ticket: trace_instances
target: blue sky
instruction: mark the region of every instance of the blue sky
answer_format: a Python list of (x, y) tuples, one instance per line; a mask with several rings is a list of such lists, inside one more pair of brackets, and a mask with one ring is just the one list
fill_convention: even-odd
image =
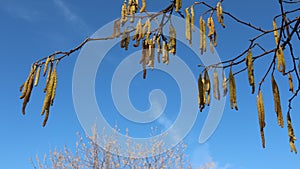
[[(32, 168), (28, 158), (34, 158), (36, 154), (42, 155), (56, 148), (60, 148), (64, 145), (74, 146), (76, 139), (76, 132), (84, 132), (78, 120), (72, 101), (72, 81), (73, 69), (79, 52), (74, 53), (71, 57), (62, 60), (58, 68), (58, 85), (55, 103), (51, 110), (50, 118), (46, 127), (42, 128), (41, 124), (43, 119), (39, 114), (43, 100), (42, 87), (35, 88), (28, 107), (26, 116), (21, 115), (21, 108), (22, 102), (19, 98), (19, 87), (25, 79), (29, 70), (31, 63), (40, 58), (48, 55), (55, 51), (68, 50), (79, 44), (83, 39), (90, 36), (102, 26), (118, 17), (122, 1), (110, 2), (97, 1), (59, 0), (42, 1), (34, 0), (23, 1), (19, 0), (1, 0), (0, 11), (1, 28), (0, 35), (1, 63), (0, 70), (2, 79), (1, 88), (1, 106), (0, 131), (2, 136), (0, 147), (0, 168)], [(198, 138), (205, 119), (207, 115), (208, 109), (198, 115), (196, 122), (190, 133), (185, 140), (189, 147), (187, 152), (193, 164), (200, 164), (214, 160), (218, 168), (248, 169), (255, 168), (289, 168), (293, 169), (300, 165), (299, 156), (289, 152), (287, 128), (282, 129), (277, 126), (275, 113), (273, 109), (272, 93), (268, 82), (263, 86), (264, 94), (267, 126), (265, 130), (266, 142), (266, 149), (261, 148), (261, 144), (256, 106), (256, 96), (250, 94), (250, 90), (245, 73), (236, 77), (237, 83), (237, 97), (239, 112), (234, 111), (229, 108), (228, 98), (222, 119), (216, 131), (205, 144), (198, 144)], [(176, 110), (180, 101), (178, 89), (171, 77), (158, 71), (149, 72), (147, 81), (143, 80), (138, 75), (134, 80), (130, 92), (134, 106), (142, 110), (149, 106), (147, 102), (148, 94), (153, 88), (161, 88), (169, 99), (163, 121), (168, 126), (176, 119)], [(111, 100), (104, 99), (110, 94), (108, 86), (111, 73), (109, 62), (113, 66), (122, 60), (122, 55), (129, 55), (116, 46), (104, 63), (109, 64), (99, 69), (96, 84), (96, 93), (99, 103), (104, 103), (102, 109), (107, 115), (107, 119), (111, 125), (117, 122), (121, 129), (127, 127), (135, 134), (143, 137), (143, 130), (134, 131), (135, 124), (131, 124), (121, 119), (113, 106)], [(270, 30), (272, 17), (279, 12), (279, 8), (273, 0), (254, 1), (224, 1), (223, 8), (242, 19), (261, 26)], [(226, 29), (218, 29), (218, 38), (219, 44), (216, 49), (222, 60), (235, 56), (248, 46), (248, 41), (254, 34), (245, 27), (232, 22), (229, 18), (225, 18)], [(294, 102), (291, 114), (296, 136), (300, 134), (300, 121), (296, 114), (300, 111), (299, 102), (299, 97)], [(284, 114), (288, 108), (284, 98), (289, 98), (287, 79), (279, 78), (282, 89), (282, 105)], [(184, 59), (190, 67), (196, 77), (200, 71), (196, 66), (199, 60), (192, 56), (188, 59), (186, 55)], [(151, 1), (148, 7), (154, 10), (159, 10), (161, 6), (166, 6), (170, 2), (166, 1), (155, 2)], [(256, 69), (256, 82), (261, 78), (264, 63), (260, 63)], [(272, 37), (263, 41), (267, 47), (272, 46), (274, 42)], [(185, 55), (184, 48), (179, 48), (177, 53)], [(299, 141), (296, 141), (296, 147), (300, 149)], [(186, 4), (192, 4), (192, 1), (188, 0)], [(141, 126), (146, 128), (151, 125)], [(210, 4), (215, 4), (215, 0)]]

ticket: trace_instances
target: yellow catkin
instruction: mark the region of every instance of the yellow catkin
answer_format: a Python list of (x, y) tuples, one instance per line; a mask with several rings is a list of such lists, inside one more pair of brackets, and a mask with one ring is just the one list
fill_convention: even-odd
[(139, 19), (137, 24), (136, 27), (135, 33), (132, 38), (132, 40), (136, 40), (136, 43), (132, 46), (137, 47), (138, 47), (140, 43), (140, 41), (142, 37), (142, 26), (141, 19)]
[(127, 8), (126, 1), (124, 1), (124, 2), (121, 9), (121, 21), (122, 25), (126, 23), (128, 19), (127, 12)]
[(279, 44), (278, 50), (276, 52), (276, 56), (278, 64), (277, 62), (277, 68), (279, 72), (285, 73), (285, 68), (286, 68), (284, 56), (283, 50), (281, 46)]
[(274, 19), (273, 22), (272, 21), (274, 32), (273, 31), (276, 45), (278, 45), (279, 41), (279, 37), (277, 27), (276, 22)]
[(41, 66), (39, 66), (37, 70), (36, 76), (35, 79), (34, 86), (37, 86), (39, 81), (41, 69)]
[(51, 57), (48, 57), (45, 62), (44, 67), (43, 76), (45, 76), (48, 68), (48, 65), (51, 59)]
[(214, 23), (212, 16), (211, 15), (208, 19), (207, 24), (209, 29), (208, 36), (210, 40), (210, 49), (213, 54), (214, 50), (213, 46), (216, 46), (217, 44), (216, 39), (216, 35), (217, 37)]
[(169, 29), (170, 44), (170, 54), (171, 52), (174, 56), (176, 53), (176, 30), (171, 23)]
[(140, 13), (144, 12), (146, 8), (146, 0), (142, 0), (142, 6), (140, 10)]
[(53, 73), (53, 83), (51, 97), (51, 105), (53, 105), (54, 99), (56, 94), (57, 80), (57, 75), (56, 68), (55, 66)]
[(282, 114), (282, 111), (280, 98), (279, 89), (275, 79), (273, 75), (272, 76), (272, 90), (274, 103), (275, 113), (276, 111), (278, 125), (282, 127), (283, 129), (284, 125), (284, 122)]
[(289, 140), (291, 152), (295, 152), (297, 155), (297, 150), (294, 144), (295, 140), (296, 142), (296, 137), (295, 137), (293, 128), (291, 119), (290, 115), (290, 111), (289, 113), (288, 111), (287, 116), (288, 130)]
[(198, 81), (198, 100), (200, 112), (202, 112), (202, 110), (203, 110), (205, 106), (204, 97), (204, 89), (203, 85), (202, 76), (203, 75), (199, 74)]
[(34, 79), (36, 71), (36, 66), (33, 66), (32, 70), (29, 75), (28, 84), (26, 86), (27, 90), (26, 88), (26, 92), (23, 100), (22, 111), (22, 112), (25, 116), (26, 112), (25, 110), (26, 108), (28, 102), (29, 102), (33, 86), (34, 82)]
[(224, 72), (224, 68), (223, 70), (222, 73), (222, 80), (223, 78), (222, 83), (223, 92), (223, 96), (224, 98), (227, 94), (228, 89), (227, 88), (227, 80)]
[(195, 25), (194, 27), (195, 19), (194, 7), (192, 4), (190, 11), (191, 9), (191, 29), (194, 33), (195, 29)]
[(148, 65), (153, 71), (154, 67), (154, 61), (155, 51), (154, 53), (155, 49), (155, 45), (152, 39), (150, 39), (148, 45), (149, 43), (148, 47), (149, 45), (148, 49), (149, 53), (148, 56), (149, 54), (148, 58), (149, 56)]
[(137, 6), (135, 2), (136, 1), (130, 1), (132, 2), (128, 5), (128, 9), (130, 10), (128, 10), (131, 17), (130, 18), (130, 23), (133, 23), (135, 18), (135, 14), (137, 10)]
[(142, 56), (140, 62), (141, 65), (142, 63), (143, 73), (143, 79), (147, 78), (146, 77), (146, 71), (147, 73), (146, 66), (146, 61), (148, 53), (148, 44), (146, 44), (145, 40), (143, 40), (142, 45)]
[(224, 20), (223, 11), (221, 4), (221, 2), (218, 2), (216, 7), (217, 13), (218, 22), (222, 25), (223, 28), (225, 28)]
[(142, 45), (142, 55), (140, 60), (140, 64), (142, 64), (143, 69), (146, 69), (146, 59), (148, 51), (148, 44), (146, 44), (145, 40), (143, 40)]
[(145, 29), (146, 35), (145, 39), (146, 41), (144, 42), (148, 43), (149, 41), (150, 36), (151, 32), (151, 23), (150, 19), (147, 19), (145, 25)]
[(265, 148), (265, 140), (264, 135), (265, 119), (264, 105), (263, 100), (262, 93), (263, 92), (259, 91), (257, 97), (257, 104), (258, 114), (260, 129), (261, 136), (262, 142), (262, 147)]
[(200, 47), (201, 53), (202, 55), (205, 51), (206, 53), (206, 24), (202, 17), (202, 15), (199, 20), (200, 30)]
[(206, 100), (205, 98), (205, 102), (209, 107), (211, 99), (210, 94), (211, 86), (210, 82), (210, 78), (207, 70), (205, 70), (204, 73), (204, 78), (203, 76), (204, 84), (204, 91), (206, 92), (205, 94)]
[(252, 93), (251, 91), (252, 95), (255, 91), (254, 73), (254, 67), (253, 65), (252, 52), (250, 48), (249, 50), (246, 57), (245, 62), (246, 60), (246, 64), (248, 71), (248, 81), (251, 87), (252, 87)]
[(46, 91), (51, 78), (52, 70), (53, 66), (53, 62), (51, 60), (50, 64), (50, 68), (49, 68), (47, 77), (46, 81), (46, 85), (44, 89), (44, 94)]
[(49, 71), (50, 77), (48, 84), (46, 88), (46, 94), (44, 100), (43, 106), (42, 108), (41, 115), (44, 115), (45, 111), (48, 110), (49, 110), (51, 104), (51, 100), (53, 92), (53, 87), (55, 79), (55, 77), (53, 76), (55, 76), (53, 72), (50, 73)]
[(290, 92), (295, 93), (293, 84), (293, 80), (291, 75), (292, 74), (288, 73), (289, 87), (289, 91), (292, 91)]
[(44, 118), (44, 120), (42, 126), (45, 127), (49, 117), (50, 110), (46, 110), (46, 114)]
[(20, 99), (23, 99), (25, 97), (27, 89), (28, 89), (28, 86), (29, 80), (33, 72), (33, 66), (32, 66), (27, 78), (25, 82), (20, 86), (20, 90), (22, 93), (20, 97)]
[(175, 11), (177, 12), (181, 9), (182, 5), (182, 0), (175, 0)]
[(186, 17), (186, 29), (185, 30), (186, 38), (190, 43), (191, 46), (191, 39), (192, 41), (191, 36), (191, 21), (189, 12), (189, 8), (187, 8), (185, 9)]
[(219, 80), (217, 71), (215, 68), (213, 76), (214, 77), (213, 90), (213, 95), (215, 99), (220, 100), (220, 95), (219, 84)]
[(236, 96), (236, 87), (235, 80), (234, 76), (232, 72), (232, 68), (231, 67), (229, 75), (229, 79), (230, 95), (230, 105), (231, 109), (234, 109), (238, 110)]
[(163, 55), (162, 60), (163, 63), (168, 64), (169, 62), (169, 49), (168, 45), (164, 40), (163, 44), (163, 48), (162, 55)]
[(162, 52), (161, 41), (161, 35), (158, 35), (157, 40), (156, 38), (157, 48), (157, 60), (159, 64), (160, 62), (160, 56)]

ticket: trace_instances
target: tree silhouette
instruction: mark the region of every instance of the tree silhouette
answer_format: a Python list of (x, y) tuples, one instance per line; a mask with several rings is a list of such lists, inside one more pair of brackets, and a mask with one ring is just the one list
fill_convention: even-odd
[[(58, 66), (59, 61), (79, 50), (87, 43), (93, 41), (99, 41), (115, 39), (121, 39), (119, 46), (127, 51), (131, 40), (136, 42), (132, 46), (142, 48), (142, 54), (141, 61), (143, 72), (143, 78), (146, 78), (147, 71), (147, 67), (154, 69), (155, 53), (159, 63), (161, 61), (168, 65), (170, 54), (176, 54), (177, 47), (176, 42), (176, 30), (171, 21), (172, 14), (178, 15), (186, 19), (185, 32), (186, 39), (192, 46), (192, 36), (200, 36), (200, 50), (202, 54), (207, 52), (208, 45), (211, 53), (217, 45), (217, 29), (226, 29), (226, 21), (235, 22), (236, 24), (245, 26), (256, 34), (249, 40), (247, 49), (241, 49), (241, 53), (233, 58), (209, 65), (198, 65), (202, 70), (199, 76), (198, 83), (199, 108), (201, 112), (210, 103), (211, 97), (211, 88), (215, 99), (220, 99), (221, 96), (225, 96), (229, 90), (231, 108), (238, 110), (238, 106), (236, 94), (236, 86), (235, 75), (247, 72), (248, 79), (252, 94), (257, 93), (257, 105), (262, 144), (265, 148), (264, 132), (265, 122), (265, 115), (262, 86), (265, 84), (267, 77), (271, 77), (274, 106), (277, 117), (278, 125), (283, 128), (286, 121), (289, 136), (289, 140), (291, 151), (297, 152), (294, 142), (296, 139), (292, 126), (291, 117), (292, 104), (300, 89), (299, 83), (300, 59), (295, 53), (295, 43), (299, 42), (300, 36), (300, 20), (298, 4), (299, 0), (291, 0), (287, 1), (281, 0), (274, 2), (278, 4), (280, 10), (278, 14), (274, 16), (270, 24), (273, 24), (273, 29), (265, 29), (259, 25), (255, 25), (240, 19), (229, 12), (222, 9), (223, 0), (212, 5), (205, 1), (196, 1), (192, 4), (183, 4), (187, 7), (183, 9), (182, 0), (172, 0), (168, 6), (156, 13), (148, 13), (146, 0), (139, 3), (138, 0), (125, 0), (121, 6), (121, 17), (115, 21), (112, 35), (101, 38), (87, 38), (76, 47), (68, 51), (63, 51), (55, 52), (46, 57), (39, 59), (31, 65), (31, 70), (26, 81), (21, 87), (22, 94), (20, 98), (24, 100), (22, 110), (24, 115), (26, 106), (29, 101), (33, 87), (38, 85), (41, 69), (43, 68), (43, 76), (47, 75), (46, 79), (45, 96), (41, 114), (46, 116), (42, 125), (45, 126), (49, 116), (50, 108), (53, 104), (56, 89), (57, 79), (56, 67)], [(282, 112), (279, 85), (276, 81), (274, 74), (287, 78), (291, 97), (287, 99), (288, 107), (285, 120)], [(256, 63), (262, 60), (260, 58), (266, 58), (264, 71), (262, 77), (259, 81), (255, 81), (254, 75)], [(261, 40), (268, 37), (270, 35), (274, 36), (274, 44), (272, 48), (267, 48)], [(162, 16), (157, 27), (151, 27), (151, 23), (159, 17), (157, 16)], [(196, 26), (199, 22), (200, 35), (193, 35)], [(223, 69), (223, 74), (220, 80), (215, 69)], [(163, 29), (169, 23), (169, 35), (164, 35)], [(213, 80), (211, 83), (208, 73), (209, 70), (214, 70)], [(206, 11), (196, 11), (199, 6), (205, 7)], [(224, 69), (229, 69), (229, 75), (225, 76)], [(244, 67), (238, 71), (232, 69), (239, 66)], [(195, 18), (195, 12), (200, 13), (200, 18)], [(136, 26), (132, 26), (136, 19), (138, 19)], [(209, 42), (205, 41), (207, 35)], [(221, 86), (219, 80), (223, 81)], [(219, 89), (223, 90), (222, 95)], [(220, 23), (220, 28), (216, 25)], [(293, 87), (296, 82), (297, 87)], [(142, 14), (137, 16), (138, 13)]]
[[(185, 168), (192, 169), (192, 164), (186, 159), (187, 155), (185, 152), (187, 146), (182, 142), (178, 144), (174, 147), (164, 152), (163, 151), (164, 142), (163, 139), (155, 139), (148, 145), (131, 145), (132, 140), (128, 139), (126, 143), (127, 146), (125, 150), (126, 152), (120, 152), (124, 150), (120, 147), (121, 142), (118, 138), (117, 134), (109, 136), (107, 135), (99, 135), (95, 128), (92, 131), (92, 135), (85, 138), (79, 135), (74, 151), (66, 146), (61, 150), (54, 149), (41, 160), (37, 154), (35, 161), (31, 158), (31, 162), (35, 168), (42, 169), (51, 168), (56, 169), (65, 168), (80, 169), (84, 168), (101, 169), (121, 168), (126, 169), (134, 168), (137, 169), (152, 169), (163, 168), (168, 169), (177, 168)], [(200, 169), (204, 169), (215, 168), (215, 162), (208, 162), (197, 168)], [(142, 159), (136, 156), (148, 155)], [(103, 147), (99, 146), (100, 140), (103, 144)], [(121, 156), (125, 153), (129, 156)], [(112, 151), (116, 152), (118, 153), (112, 153)]]

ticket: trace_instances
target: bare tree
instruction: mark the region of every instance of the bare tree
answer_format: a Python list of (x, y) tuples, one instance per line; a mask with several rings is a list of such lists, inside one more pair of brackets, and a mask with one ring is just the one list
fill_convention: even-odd
[[(222, 5), (227, 1), (221, 0), (215, 4), (211, 4), (205, 1), (196, 1), (191, 4), (182, 4), (182, 0), (175, 0), (170, 2), (170, 4), (156, 13), (148, 13), (146, 0), (139, 3), (138, 0), (125, 0), (121, 6), (121, 17), (115, 21), (113, 34), (102, 38), (88, 38), (74, 48), (67, 51), (58, 51), (38, 60), (32, 64), (30, 72), (26, 81), (21, 87), (22, 94), (20, 98), (24, 99), (22, 111), (25, 115), (25, 109), (30, 97), (33, 86), (38, 84), (38, 80), (43, 66), (43, 76), (47, 75), (45, 91), (46, 94), (41, 114), (46, 116), (42, 126), (45, 126), (48, 119), (50, 108), (53, 104), (55, 94), (57, 79), (56, 68), (59, 61), (79, 50), (87, 43), (93, 41), (100, 41), (121, 38), (120, 47), (128, 50), (131, 38), (136, 42), (132, 45), (135, 47), (141, 46), (143, 50), (141, 60), (143, 72), (143, 78), (146, 78), (147, 67), (154, 68), (154, 49), (156, 48), (158, 61), (162, 60), (163, 63), (168, 64), (169, 60), (169, 54), (176, 54), (176, 29), (173, 25), (171, 19), (173, 14), (181, 16), (186, 19), (186, 39), (192, 44), (193, 31), (195, 26), (195, 12), (200, 13), (199, 21), (200, 35), (200, 49), (201, 53), (207, 52), (207, 45), (212, 53), (217, 43), (217, 30), (225, 27), (225, 19), (248, 28), (256, 35), (251, 38), (247, 49), (242, 49), (240, 54), (229, 59), (206, 66), (199, 64), (202, 71), (199, 76), (198, 84), (199, 94), (199, 107), (201, 112), (210, 102), (211, 84), (214, 98), (220, 100), (220, 88), (223, 88), (223, 95), (226, 95), (228, 90), (230, 95), (230, 105), (232, 109), (238, 110), (238, 105), (236, 95), (236, 86), (235, 75), (247, 72), (251, 93), (257, 93), (257, 105), (261, 137), (262, 139), (262, 146), (265, 147), (264, 131), (265, 125), (265, 115), (262, 86), (266, 83), (269, 76), (271, 80), (274, 106), (279, 126), (283, 128), (285, 120), (289, 136), (289, 140), (291, 151), (297, 152), (294, 143), (296, 139), (293, 129), (291, 119), (292, 102), (296, 98), (300, 90), (300, 75), (299, 77), (300, 61), (299, 57), (295, 53), (295, 47), (299, 45), (300, 18), (299, 13), (300, 9), (298, 0), (279, 0), (273, 3), (278, 3), (279, 13), (273, 17), (269, 24), (273, 24), (273, 29), (266, 29), (259, 25), (255, 25), (240, 19), (229, 11), (223, 10)], [(284, 100), (288, 105), (288, 110), (284, 116), (282, 112), (279, 85), (276, 81), (275, 74), (286, 78), (289, 84), (290, 97)], [(254, 73), (256, 64), (263, 59), (260, 58), (266, 58), (264, 62), (266, 66), (259, 80), (255, 80)], [(229, 74), (226, 76), (224, 72), (222, 79), (214, 73), (212, 84), (207, 72), (211, 70), (215, 71), (218, 69), (229, 69)], [(270, 48), (266, 46), (263, 40), (268, 39), (268, 35), (272, 35), (274, 43), (273, 47)], [(163, 30), (165, 25), (170, 25), (169, 35), (164, 35)], [(156, 27), (151, 27), (151, 23), (160, 16), (162, 16)], [(203, 11), (197, 11), (198, 7), (207, 8)], [(137, 25), (133, 26), (134, 19), (138, 19)], [(220, 78), (223, 84), (218, 86)], [(208, 35), (209, 43), (205, 42)], [(136, 13), (142, 14), (137, 17)], [(181, 7), (185, 5), (185, 10)], [(293, 84), (297, 84), (296, 88)], [(217, 21), (220, 26), (217, 26)]]
[[(126, 145), (134, 147), (133, 149), (126, 147), (128, 156), (122, 156), (120, 152), (121, 151), (120, 142), (118, 139), (117, 134), (109, 136), (103, 134), (99, 135), (97, 131), (93, 129), (92, 135), (84, 138), (78, 134), (78, 139), (74, 150), (66, 146), (61, 150), (55, 150), (44, 156), (42, 161), (37, 154), (35, 161), (31, 160), (34, 168), (43, 169), (49, 168), (58, 169), (63, 169), (67, 168), (78, 169), (88, 168), (95, 169), (107, 169), (118, 168), (127, 169), (131, 168), (138, 169), (178, 169), (187, 168), (192, 169), (192, 165), (188, 161), (185, 154), (186, 146), (183, 142), (180, 143), (171, 149), (163, 152), (163, 139), (155, 140), (149, 144), (149, 147), (134, 144), (131, 139), (127, 139)], [(212, 162), (204, 164), (204, 168), (208, 169), (216, 166)], [(99, 140), (103, 143), (103, 147), (99, 146)], [(145, 156), (147, 152), (151, 154), (149, 156)], [(116, 152), (118, 153), (111, 153)]]

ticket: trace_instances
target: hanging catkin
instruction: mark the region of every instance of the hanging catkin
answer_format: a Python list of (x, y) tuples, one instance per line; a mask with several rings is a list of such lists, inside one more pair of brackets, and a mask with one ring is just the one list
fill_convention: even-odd
[(182, 5), (182, 0), (175, 0), (175, 11), (177, 12), (181, 9)]
[(238, 110), (236, 96), (236, 87), (235, 80), (234, 76), (232, 72), (232, 68), (230, 68), (229, 79), (230, 95), (230, 105), (231, 109), (234, 109)]
[(293, 128), (291, 119), (290, 115), (290, 111), (289, 113), (288, 111), (287, 116), (288, 130), (289, 140), (291, 152), (295, 152), (297, 155), (297, 151), (295, 146), (294, 143), (296, 139), (296, 137), (295, 137)]
[(278, 47), (278, 50), (276, 52), (277, 63), (278, 62), (277, 68), (279, 72), (285, 73), (285, 68), (286, 68), (284, 56), (283, 50), (280, 44)]
[(189, 8), (187, 8), (185, 9), (186, 17), (186, 29), (185, 30), (186, 38), (189, 42), (191, 46), (191, 39), (192, 41), (191, 32), (191, 20), (189, 12)]
[(210, 93), (211, 88), (210, 79), (208, 72), (207, 68), (206, 70), (205, 68), (204, 75), (203, 79), (204, 83), (205, 99), (205, 104), (209, 106), (210, 105), (211, 97), (210, 95), (211, 91)]
[(146, 41), (144, 42), (148, 43), (149, 41), (150, 36), (151, 32), (151, 24), (150, 19), (147, 19), (145, 24), (144, 27), (146, 35), (145, 39)]
[(210, 40), (210, 49), (212, 53), (214, 52), (214, 48), (213, 47), (217, 45), (216, 38), (216, 32), (213, 19), (211, 15), (208, 19), (207, 23), (209, 30), (208, 36)]
[(222, 73), (222, 80), (223, 78), (222, 83), (223, 92), (223, 96), (224, 98), (227, 94), (228, 89), (227, 88), (227, 81), (224, 70), (223, 68)]
[(140, 13), (144, 12), (146, 8), (146, 0), (142, 0), (142, 6), (140, 10)]
[(166, 64), (170, 63), (169, 62), (169, 49), (168, 44), (164, 41), (163, 40), (163, 44), (162, 57), (162, 62)]
[(225, 28), (224, 21), (223, 10), (221, 4), (221, 2), (218, 2), (216, 7), (217, 13), (218, 22), (222, 25), (223, 28)]
[(47, 85), (46, 86), (46, 94), (44, 100), (43, 106), (42, 108), (41, 115), (45, 115), (44, 114), (47, 109), (48, 111), (51, 103), (51, 99), (53, 91), (52, 92), (53, 88), (54, 80), (54, 76), (53, 72), (49, 72), (48, 76), (49, 74), (50, 76), (49, 81)]
[(122, 6), (121, 11), (121, 22), (123, 26), (127, 21), (128, 20), (127, 11), (126, 0), (125, 0)]
[(176, 53), (176, 30), (171, 23), (169, 29), (170, 44), (170, 54), (171, 52), (174, 56)]
[(191, 9), (191, 29), (194, 33), (195, 29), (195, 25), (194, 27), (195, 18), (194, 7), (192, 4), (190, 11)]
[(292, 77), (290, 73), (288, 73), (289, 87), (289, 91), (292, 91), (290, 92), (295, 93), (293, 85), (293, 81)]
[(45, 76), (48, 68), (48, 65), (51, 59), (51, 57), (48, 57), (45, 62), (44, 67), (43, 76)]
[(276, 45), (278, 45), (279, 41), (279, 37), (277, 29), (276, 21), (274, 19), (273, 21), (272, 24), (273, 22), (273, 27), (274, 31), (273, 31)]
[(162, 53), (161, 39), (161, 35), (158, 35), (157, 40), (156, 38), (157, 50), (157, 62), (160, 63), (160, 57)]
[(275, 113), (276, 111), (278, 125), (282, 127), (283, 129), (284, 125), (284, 122), (282, 114), (282, 111), (280, 98), (279, 89), (275, 80), (274, 76), (272, 74), (272, 90), (274, 103)]
[(21, 97), (20, 95), (20, 99), (23, 99), (25, 97), (28, 87), (29, 81), (31, 77), (31, 75), (32, 75), (34, 70), (32, 65), (31, 68), (31, 69), (26, 80), (20, 87), (20, 92), (22, 92)]
[(140, 41), (142, 38), (142, 26), (141, 19), (139, 19), (137, 25), (136, 24), (136, 29), (134, 34), (132, 38), (132, 40), (136, 40), (136, 43), (132, 46), (137, 47), (138, 47), (140, 43)]
[(203, 85), (202, 76), (203, 75), (199, 74), (198, 81), (198, 100), (200, 112), (202, 112), (202, 110), (203, 110), (205, 106), (204, 97), (205, 93), (204, 95), (204, 89)]
[(46, 85), (44, 89), (44, 94), (46, 92), (48, 84), (49, 84), (52, 72), (53, 67), (53, 63), (54, 62), (50, 61), (50, 67), (48, 71), (48, 73), (46, 81)]
[(265, 119), (264, 105), (263, 100), (262, 93), (263, 92), (259, 91), (257, 97), (257, 104), (258, 114), (260, 129), (261, 136), (262, 142), (262, 147), (265, 148), (265, 139), (264, 135)]
[(24, 96), (25, 97), (21, 97), (19, 98), (23, 98), (22, 112), (25, 116), (26, 112), (26, 109), (25, 111), (28, 102), (29, 102), (33, 86), (35, 74), (36, 72), (36, 65), (35, 65), (33, 66), (32, 66), (31, 70), (28, 76), (28, 78), (25, 83), (26, 85), (25, 84), (23, 88)]
[(220, 100), (220, 94), (219, 85), (219, 81), (218, 74), (216, 68), (214, 70), (213, 78), (214, 76), (213, 91), (213, 95), (215, 99)]
[(248, 72), (248, 81), (251, 87), (252, 87), (252, 93), (251, 91), (252, 95), (255, 91), (254, 73), (254, 67), (253, 65), (252, 52), (250, 48), (247, 54), (246, 59), (245, 59)]
[(53, 83), (51, 97), (51, 107), (53, 104), (56, 93), (57, 81), (57, 76), (56, 65), (53, 72), (53, 78), (52, 76), (53, 80)]
[(34, 86), (37, 86), (39, 81), (41, 69), (41, 66), (38, 66), (38, 67), (35, 79)]
[(201, 53), (202, 55), (205, 51), (206, 53), (206, 24), (202, 17), (202, 15), (199, 20), (200, 30), (200, 47)]
[(153, 71), (154, 67), (154, 63), (155, 51), (155, 45), (152, 39), (150, 39), (148, 45), (149, 46), (148, 49), (149, 53), (148, 56), (149, 54), (148, 59), (149, 57), (148, 65)]

